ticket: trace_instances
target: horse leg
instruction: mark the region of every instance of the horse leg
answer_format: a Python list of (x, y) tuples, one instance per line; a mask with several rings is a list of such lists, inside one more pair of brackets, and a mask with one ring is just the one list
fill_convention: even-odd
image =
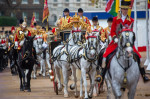
[(41, 59), (40, 62), (40, 71), (39, 75), (42, 75), (43, 70), (43, 66), (44, 62), (43, 61), (45, 60)]
[(98, 85), (98, 84), (97, 82), (94, 86), (93, 92), (93, 96), (96, 97), (97, 95), (97, 93), (98, 89), (97, 91)]
[(48, 52), (47, 54), (46, 52), (46, 62), (48, 66), (49, 70), (51, 70), (51, 67), (49, 59), (50, 59), (49, 56)]
[(88, 99), (87, 89), (87, 85), (86, 74), (86, 69), (84, 68), (82, 68), (81, 71), (84, 84), (85, 92), (85, 99)]
[(112, 86), (113, 92), (115, 96), (115, 99), (120, 99), (122, 95), (121, 88), (120, 84), (118, 84), (120, 83), (115, 80), (112, 80)]
[(33, 70), (33, 79), (34, 79), (38, 78), (36, 76), (37, 69), (36, 71), (37, 65), (34, 65)]
[(64, 82), (64, 97), (69, 97), (68, 94), (68, 72), (66, 66), (62, 65), (62, 69)]
[(44, 78), (46, 75), (46, 64), (44, 59), (43, 64), (43, 74), (42, 74)]
[(83, 86), (83, 78), (81, 76), (80, 85), (80, 98), (82, 99), (83, 97), (83, 88), (82, 90)]
[(24, 91), (22, 81), (22, 74), (20, 70), (18, 69), (19, 76), (20, 80), (20, 91)]
[(138, 83), (137, 84), (138, 80), (135, 84), (133, 84), (129, 87), (128, 98), (129, 99), (134, 99), (135, 94), (137, 85)]
[(111, 88), (112, 90), (111, 85), (108, 79), (108, 73), (106, 73), (105, 77), (105, 81), (107, 88), (107, 99), (111, 99)]
[(89, 98), (92, 98), (94, 86), (95, 86), (95, 81), (96, 69), (93, 69), (90, 74), (91, 78), (91, 89), (89, 94)]
[[(61, 91), (62, 91), (62, 85), (60, 79), (60, 68), (56, 67), (55, 70), (58, 81), (58, 90)], [(56, 81), (56, 78), (55, 79)]]
[(31, 75), (33, 68), (30, 68), (27, 75), (27, 91), (30, 92), (31, 92), (30, 84), (31, 76)]
[(76, 72), (76, 68), (72, 66), (71, 65), (72, 70), (72, 74), (74, 78), (74, 84), (72, 84), (70, 85), (70, 89), (73, 89), (71, 90), (75, 89), (75, 97), (78, 97), (77, 92), (77, 81)]

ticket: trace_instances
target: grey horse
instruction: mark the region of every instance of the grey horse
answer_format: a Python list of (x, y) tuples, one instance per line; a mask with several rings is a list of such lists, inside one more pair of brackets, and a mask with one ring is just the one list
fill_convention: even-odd
[[(137, 85), (139, 80), (140, 73), (138, 63), (133, 52), (134, 41), (135, 37), (134, 32), (126, 30), (121, 33), (120, 33), (118, 42), (118, 46), (116, 54), (115, 54), (110, 63), (110, 67), (108, 71), (107, 71), (105, 76), (108, 80), (106, 81), (108, 90), (108, 94), (110, 93), (112, 88), (113, 93), (115, 97), (115, 99), (120, 99), (122, 97), (122, 93), (121, 89), (126, 89), (126, 87), (129, 91), (128, 92), (128, 99), (134, 99), (135, 94)], [(108, 99), (111, 97), (108, 95)]]

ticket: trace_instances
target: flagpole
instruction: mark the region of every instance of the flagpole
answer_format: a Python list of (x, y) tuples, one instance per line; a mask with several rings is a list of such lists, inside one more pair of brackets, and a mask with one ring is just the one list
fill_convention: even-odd
[[(148, 9), (149, 11), (149, 32), (148, 32), (150, 36), (150, 9)], [(148, 66), (146, 70), (150, 70), (150, 61), (148, 65)], [(149, 39), (150, 39), (149, 35), (148, 37), (149, 43), (150, 41)], [(148, 47), (149, 49), (149, 44)], [(149, 50), (148, 53), (149, 55)]]
[(135, 29), (134, 32), (135, 30), (135, 35), (137, 39), (136, 38), (135, 45), (136, 49), (138, 49), (138, 39), (137, 26), (137, 13), (136, 4), (137, 0), (134, 0), (134, 25)]
[(147, 58), (144, 64), (145, 65), (147, 66), (149, 63), (149, 42), (148, 29), (148, 0), (146, 0), (146, 46)]

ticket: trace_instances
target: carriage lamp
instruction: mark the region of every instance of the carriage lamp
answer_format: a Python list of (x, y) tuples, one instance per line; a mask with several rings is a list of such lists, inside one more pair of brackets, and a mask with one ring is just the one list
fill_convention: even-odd
[(129, 36), (129, 33), (124, 34), (127, 36)]
[(54, 81), (54, 76), (50, 76), (50, 80), (53, 81)]
[(49, 73), (51, 75), (53, 75), (53, 72), (50, 68)]
[(130, 47), (130, 43), (126, 43), (126, 46), (129, 47)]

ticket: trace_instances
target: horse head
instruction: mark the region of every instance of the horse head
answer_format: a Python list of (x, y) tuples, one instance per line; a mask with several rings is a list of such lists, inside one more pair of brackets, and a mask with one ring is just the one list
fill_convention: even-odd
[(24, 53), (23, 51), (24, 54), (28, 54), (28, 56), (32, 56), (32, 51), (33, 45), (33, 41), (35, 37), (36, 36), (30, 37), (32, 36), (25, 36), (25, 40), (23, 45), (23, 49)]
[(36, 35), (35, 40), (36, 40), (35, 45), (38, 49), (42, 49), (42, 44), (43, 42), (42, 35)]
[(97, 55), (97, 51), (98, 43), (97, 36), (93, 35), (94, 34), (90, 34), (87, 36), (86, 45), (87, 43), (86, 49), (87, 53), (89, 53), (91, 57), (95, 57), (93, 56)]
[(81, 26), (78, 28), (73, 27), (72, 31), (73, 41), (75, 44), (81, 44), (82, 43), (82, 39)]
[(119, 49), (123, 51), (123, 53), (126, 57), (130, 57), (134, 55), (132, 55), (133, 53), (133, 49), (135, 38), (135, 34), (132, 29), (133, 29), (133, 24), (132, 24), (127, 28), (122, 28), (123, 27), (121, 23), (120, 27), (121, 26), (122, 29), (120, 35), (119, 36), (119, 40), (118, 45)]

